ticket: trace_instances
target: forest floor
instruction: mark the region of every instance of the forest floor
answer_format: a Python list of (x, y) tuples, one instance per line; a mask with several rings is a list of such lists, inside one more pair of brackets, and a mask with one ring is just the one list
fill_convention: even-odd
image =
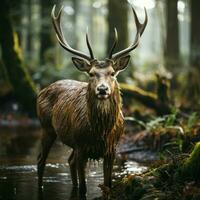
[[(133, 118), (127, 118), (128, 126), (126, 126), (126, 133), (123, 137), (122, 142), (128, 146), (127, 150), (121, 153), (125, 156), (145, 163), (149, 166), (148, 170), (140, 174), (129, 174), (120, 179), (116, 179), (112, 192), (106, 194), (110, 199), (139, 200), (200, 200), (200, 124), (200, 120), (196, 113), (186, 116), (179, 116), (175, 113), (161, 117), (156, 117), (153, 119), (146, 121), (147, 122)], [(134, 124), (134, 126), (130, 126), (130, 124)]]
[[(144, 172), (137, 174), (127, 174), (122, 177), (115, 178), (113, 188), (111, 191), (103, 187), (101, 188), (104, 194), (107, 199), (126, 200), (132, 199), (137, 200), (151, 200), (155, 199), (160, 200), (200, 200), (200, 134), (200, 121), (197, 113), (192, 113), (186, 117), (180, 116), (176, 113), (159, 117), (150, 118), (140, 120), (132, 117), (126, 118), (125, 124), (126, 126), (125, 133), (122, 138), (117, 152), (121, 160), (131, 159), (148, 166), (148, 169)], [(0, 115), (0, 127), (39, 127), (39, 123), (38, 120), (25, 116), (15, 114), (10, 114)]]

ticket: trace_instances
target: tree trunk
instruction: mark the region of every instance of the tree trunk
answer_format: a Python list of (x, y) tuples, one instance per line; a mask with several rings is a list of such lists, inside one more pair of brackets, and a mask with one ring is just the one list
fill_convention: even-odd
[(114, 40), (114, 28), (116, 27), (118, 31), (119, 40), (116, 49), (116, 51), (121, 50), (127, 47), (128, 45), (128, 4), (126, 0), (108, 0), (108, 28), (107, 47), (107, 56), (109, 52)]
[(11, 12), (12, 12), (16, 13), (14, 17), (13, 18), (13, 26), (16, 27), (16, 32), (18, 36), (19, 40), (19, 44), (21, 45), (22, 34), (21, 30), (22, 22), (22, 2), (23, 4), (22, 0), (17, 0), (19, 1), (11, 1)]
[(10, 12), (9, 1), (7, 0), (3, 0), (1, 1), (0, 12), (0, 41), (2, 53), (2, 58), (6, 69), (8, 74), (9, 79), (14, 89), (15, 94), (19, 101), (23, 106), (29, 113), (35, 113), (36, 90), (32, 81), (28, 73), (25, 68), (22, 64), (22, 61), (20, 55), (21, 49), (20, 49), (18, 41), (16, 32), (14, 32), (12, 26), (10, 16)]
[[(129, 5), (126, 0), (108, 0), (108, 15), (107, 17), (108, 25), (107, 45), (106, 54), (107, 57), (109, 53), (115, 37), (114, 30), (115, 26), (118, 32), (118, 42), (115, 49), (114, 53), (128, 47), (128, 11)], [(118, 75), (118, 80), (121, 82), (125, 82), (127, 78), (127, 77), (132, 78), (133, 78), (133, 66), (131, 62), (129, 64), (130, 66), (125, 70), (123, 74)], [(130, 36), (134, 38), (134, 33)]]
[(72, 0), (72, 3), (74, 11), (73, 18), (72, 17), (73, 21), (73, 28), (74, 38), (74, 42), (73, 47), (76, 49), (78, 49), (78, 42), (77, 27), (77, 18), (79, 11), (79, 1), (77, 0)]
[(40, 5), (41, 3), (41, 18), (42, 22), (40, 34), (40, 64), (45, 64), (45, 54), (48, 49), (54, 46), (51, 34), (52, 34), (52, 25), (50, 15), (52, 9), (54, 4), (54, 0), (46, 1), (48, 0), (41, 0)]
[(200, 90), (200, 84), (199, 80), (200, 72), (200, 32), (199, 19), (199, 15), (200, 1), (198, 0), (192, 0), (190, 1), (191, 7), (191, 29), (190, 48), (190, 68), (188, 76), (188, 81), (187, 86), (188, 84), (187, 91), (187, 95), (188, 99), (193, 106), (199, 107), (200, 102), (199, 98)]
[(27, 38), (27, 45), (26, 50), (28, 54), (28, 59), (31, 57), (32, 45), (31, 46), (32, 38), (32, 21), (31, 17), (32, 15), (31, 2), (32, 4), (31, 0), (27, 0), (27, 4), (28, 16), (27, 15), (28, 19), (28, 23)]
[(194, 67), (200, 68), (200, 32), (199, 17), (200, 1), (198, 0), (191, 0), (191, 47), (190, 62), (192, 66), (196, 66)]
[(166, 37), (165, 56), (165, 64), (168, 70), (173, 72), (174, 71), (175, 71), (179, 64), (179, 40), (178, 21), (178, 15), (177, 4), (178, 0), (166, 0), (166, 11), (167, 33)]

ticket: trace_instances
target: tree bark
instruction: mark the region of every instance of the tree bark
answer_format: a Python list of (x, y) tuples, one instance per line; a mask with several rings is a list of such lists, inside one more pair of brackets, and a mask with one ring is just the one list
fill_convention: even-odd
[(21, 50), (17, 39), (17, 35), (14, 31), (11, 23), (10, 14), (10, 10), (9, 1), (7, 0), (3, 0), (1, 1), (0, 12), (0, 42), (2, 53), (2, 58), (10, 81), (14, 89), (15, 94), (18, 100), (29, 113), (31, 113), (35, 114), (36, 93), (36, 89), (25, 67), (23, 66), (22, 61), (20, 55)]
[(32, 21), (31, 17), (32, 15), (31, 2), (32, 4), (31, 0), (27, 0), (27, 7), (28, 13), (27, 11), (28, 15), (27, 17), (28, 19), (28, 23), (27, 38), (27, 43), (26, 50), (28, 54), (28, 58), (32, 57), (31, 56), (32, 46), (31, 41), (32, 43)]
[(40, 34), (40, 63), (41, 65), (45, 64), (45, 54), (48, 49), (54, 46), (52, 36), (52, 25), (50, 16), (51, 10), (52, 9), (54, 4), (54, 0), (46, 1), (48, 0), (42, 0), (40, 1), (41, 7), (41, 20), (42, 22)]
[(74, 11), (73, 18), (72, 17), (73, 21), (73, 28), (74, 38), (74, 42), (73, 47), (76, 49), (78, 49), (78, 42), (77, 27), (78, 23), (77, 22), (77, 18), (79, 11), (79, 3), (81, 3), (77, 0), (72, 0), (72, 3)]
[(194, 107), (199, 107), (200, 102), (199, 98), (200, 90), (200, 84), (199, 80), (200, 72), (200, 32), (199, 19), (199, 15), (200, 1), (198, 0), (192, 0), (190, 1), (191, 11), (191, 26), (190, 45), (190, 69), (188, 74), (187, 93), (187, 97), (190, 102), (193, 106)]
[(179, 64), (179, 39), (178, 20), (178, 13), (177, 6), (178, 0), (166, 0), (166, 13), (167, 33), (166, 37), (165, 56), (165, 64), (168, 70), (173, 72), (178, 66)]
[(191, 49), (190, 60), (191, 65), (197, 67), (199, 70), (200, 66), (200, 32), (199, 19), (199, 15), (200, 1), (198, 0), (191, 0), (191, 37), (190, 39), (191, 43), (190, 47)]
[(108, 0), (108, 18), (107, 16), (108, 22), (108, 28), (107, 47), (107, 56), (109, 52), (114, 40), (114, 28), (116, 27), (118, 31), (119, 40), (115, 51), (121, 50), (127, 47), (128, 45), (128, 4), (126, 0)]
[(17, 27), (16, 30), (16, 32), (18, 36), (19, 40), (19, 44), (21, 45), (22, 33), (21, 29), (22, 23), (22, 5), (23, 1), (21, 0), (17, 0), (19, 1), (11, 1), (10, 5), (11, 9), (11, 13), (13, 11), (16, 13), (14, 17), (13, 18), (13, 26), (16, 27)]
[[(130, 7), (127, 1), (128, 0), (108, 0), (108, 14), (107, 18), (108, 24), (107, 46), (106, 51), (106, 55), (107, 57), (109, 53), (115, 37), (114, 30), (115, 26), (118, 32), (118, 42), (115, 49), (114, 53), (121, 50), (126, 48), (129, 46), (128, 27), (128, 11)], [(127, 78), (128, 77), (133, 78), (133, 69), (134, 67), (130, 60), (129, 66), (130, 65), (124, 72), (124, 73), (119, 75), (117, 79), (121, 82), (125, 82)], [(130, 36), (134, 38), (134, 33)], [(131, 41), (134, 40), (133, 38)]]

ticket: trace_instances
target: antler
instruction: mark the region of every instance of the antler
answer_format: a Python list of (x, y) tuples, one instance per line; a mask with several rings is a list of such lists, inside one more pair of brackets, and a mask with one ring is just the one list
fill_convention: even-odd
[(115, 38), (112, 46), (109, 54), (109, 59), (113, 58), (112, 57), (113, 52), (117, 44), (118, 40), (118, 35), (117, 30), (118, 29), (114, 28), (115, 36)]
[[(127, 54), (131, 51), (133, 50), (138, 46), (140, 38), (144, 31), (146, 27), (148, 20), (146, 8), (144, 8), (145, 12), (145, 19), (143, 24), (140, 23), (138, 19), (137, 15), (133, 7), (132, 8), (132, 9), (136, 25), (137, 31), (136, 35), (135, 40), (132, 45), (131, 45), (127, 48), (118, 52), (113, 55), (112, 54), (116, 45), (117, 41), (117, 37), (115, 36), (115, 41), (111, 49), (109, 56), (110, 59), (116, 59), (122, 57), (122, 56)], [(115, 31), (115, 35), (116, 35), (116, 29)]]
[(88, 37), (88, 32), (86, 35), (86, 40), (87, 46), (89, 50), (90, 54), (90, 56), (89, 56), (84, 53), (74, 49), (68, 44), (64, 37), (61, 26), (60, 25), (61, 14), (63, 9), (63, 5), (56, 16), (55, 15), (55, 11), (56, 5), (54, 5), (51, 14), (53, 24), (56, 34), (58, 40), (61, 46), (66, 50), (72, 53), (89, 61), (94, 60), (94, 56), (93, 53)]

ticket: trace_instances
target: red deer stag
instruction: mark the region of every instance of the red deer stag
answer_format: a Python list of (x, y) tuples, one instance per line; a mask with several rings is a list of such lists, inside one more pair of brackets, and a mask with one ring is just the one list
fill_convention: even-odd
[(147, 24), (147, 13), (145, 8), (145, 20), (143, 24), (140, 23), (134, 9), (132, 9), (137, 29), (135, 40), (129, 47), (113, 54), (118, 38), (116, 28), (115, 31), (115, 40), (110, 51), (108, 58), (102, 61), (95, 59), (87, 34), (86, 35), (86, 41), (90, 56), (84, 53), (74, 49), (68, 44), (64, 37), (60, 23), (62, 8), (60, 10), (55, 17), (55, 7), (54, 5), (51, 15), (57, 38), (61, 45), (64, 49), (79, 57), (72, 57), (73, 64), (80, 70), (89, 74), (89, 83), (72, 80), (61, 80), (54, 83), (44, 89), (39, 93), (37, 101), (37, 111), (43, 130), (42, 149), (38, 157), (38, 183), (41, 188), (45, 164), (49, 151), (57, 136), (59, 137), (62, 142), (73, 149), (68, 161), (69, 163), (72, 181), (74, 187), (78, 186), (77, 176), (79, 180), (79, 192), (81, 196), (86, 194), (85, 171), (87, 159), (98, 159), (103, 158), (104, 185), (111, 188), (111, 178), (116, 146), (119, 139), (123, 132), (124, 127), (123, 124), (122, 106), (119, 86), (116, 79), (117, 74), (126, 68), (130, 58), (128, 54), (138, 46), (140, 38)]

